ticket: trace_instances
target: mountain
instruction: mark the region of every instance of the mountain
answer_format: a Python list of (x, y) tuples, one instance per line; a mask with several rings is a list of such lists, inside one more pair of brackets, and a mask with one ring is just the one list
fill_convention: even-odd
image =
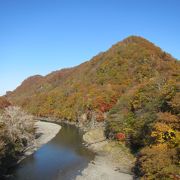
[(180, 82), (180, 62), (144, 38), (135, 36), (131, 36), (114, 45), (108, 50), (95, 56), (91, 60), (72, 68), (64, 69), (53, 72), (45, 76), (36, 75), (25, 80), (17, 89), (12, 92), (5, 95), (11, 103), (20, 106), (37, 116), (48, 117), (55, 117), (85, 124), (92, 121), (101, 122), (105, 122), (105, 131), (107, 138), (123, 141), (134, 153), (138, 152), (136, 164), (134, 171), (144, 179), (170, 179), (179, 177), (179, 163), (180, 125)]
[(60, 118), (65, 118), (73, 121), (77, 119), (79, 115), (85, 112), (90, 108), (97, 112), (100, 114), (109, 110), (117, 101), (120, 96), (129, 89), (156, 76), (176, 76), (178, 73), (179, 62), (156, 46), (141, 37), (132, 36), (114, 45), (106, 52), (101, 53), (90, 60), (76, 67), (53, 72), (46, 76), (37, 75), (27, 79), (14, 91), (7, 97), (11, 100), (10, 101), (23, 107), (29, 110), (30, 112), (40, 116), (56, 116)]

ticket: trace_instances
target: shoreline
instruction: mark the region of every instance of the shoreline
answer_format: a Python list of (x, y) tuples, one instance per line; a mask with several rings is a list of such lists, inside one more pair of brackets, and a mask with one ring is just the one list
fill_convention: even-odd
[(84, 131), (83, 139), (87, 148), (88, 148), (96, 154), (94, 160), (90, 162), (86, 168), (82, 170), (80, 175), (76, 176), (76, 180), (109, 180), (115, 179), (122, 180), (133, 180), (134, 176), (131, 170), (132, 169), (134, 165), (135, 159), (132, 155), (127, 149), (123, 143), (119, 145), (115, 142), (107, 140), (105, 136), (104, 135), (104, 129), (102, 125), (99, 127), (94, 127), (94, 129), (88, 128), (83, 126), (79, 126), (79, 124), (75, 122), (70, 122), (62, 120), (60, 121), (56, 119), (47, 119), (43, 122), (57, 123), (62, 122), (60, 123), (65, 123), (69, 124), (74, 125), (78, 128)]
[(26, 148), (23, 155), (18, 162), (19, 163), (24, 159), (29, 156), (33, 154), (35, 152), (45, 144), (47, 143), (55, 137), (59, 131), (60, 131), (61, 127), (60, 125), (50, 122), (37, 121), (36, 123), (35, 121), (35, 125), (36, 133), (35, 131), (37, 138), (36, 137), (33, 143), (33, 144)]
[(27, 147), (18, 158), (18, 160), (14, 162), (9, 162), (11, 163), (7, 169), (6, 168), (4, 174), (0, 175), (0, 179), (5, 179), (10, 176), (11, 176), (11, 174), (9, 170), (13, 168), (13, 167), (17, 165), (26, 158), (28, 157), (37, 151), (37, 150), (50, 141), (57, 135), (61, 128), (61, 126), (57, 124), (51, 122), (47, 122), (37, 121), (35, 123), (35, 138), (32, 142), (32, 143), (27, 146)]
[(133, 166), (134, 162), (134, 158), (127, 150), (123, 144), (120, 146), (116, 143), (112, 141), (109, 141), (105, 138), (104, 133), (104, 129), (102, 128), (97, 128), (92, 130), (91, 130), (84, 134), (83, 138), (86, 143), (87, 143), (87, 147), (93, 151), (97, 154), (95, 157), (94, 161), (90, 162), (87, 167), (83, 170), (82, 169), (81, 175), (76, 176), (76, 180), (85, 180), (83, 179), (90, 180), (110, 180), (114, 179), (123, 180), (133, 180), (133, 175), (131, 171), (131, 169)]

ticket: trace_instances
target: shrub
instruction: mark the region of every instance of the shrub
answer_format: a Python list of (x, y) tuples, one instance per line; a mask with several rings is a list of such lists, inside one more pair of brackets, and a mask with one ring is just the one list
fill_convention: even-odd
[(177, 149), (168, 147), (168, 144), (157, 144), (159, 145), (154, 145), (150, 147), (146, 147), (141, 151), (139, 157), (138, 155), (138, 160), (137, 164), (141, 173), (140, 175), (141, 175), (143, 180), (155, 180), (159, 179), (163, 180), (167, 180), (174, 179), (171, 177), (178, 176), (179, 176), (178, 158), (177, 153), (178, 155)]
[(9, 101), (6, 101), (8, 100), (4, 97), (0, 97), (0, 109), (3, 109), (11, 105)]
[(34, 124), (33, 117), (29, 115), (23, 111), (18, 107), (13, 107), (9, 106), (11, 107), (6, 108), (2, 114), (0, 116), (0, 175), (4, 173), (5, 169), (9, 167), (14, 161), (18, 160), (18, 158), (28, 145), (33, 142), (34, 136)]
[(117, 133), (116, 135), (116, 139), (120, 141), (124, 141), (126, 137), (124, 133)]

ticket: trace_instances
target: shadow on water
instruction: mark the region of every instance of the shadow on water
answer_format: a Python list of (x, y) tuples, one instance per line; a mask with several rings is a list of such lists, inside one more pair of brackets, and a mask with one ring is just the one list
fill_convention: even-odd
[(55, 138), (54, 138), (48, 143), (43, 146), (37, 151), (35, 153), (24, 160), (11, 171), (12, 176), (7, 179), (9, 180), (67, 180), (74, 179), (87, 165), (94, 157), (94, 153), (89, 150), (82, 144), (83, 142), (82, 137), (82, 133), (79, 129), (72, 125), (62, 124), (62, 128)]

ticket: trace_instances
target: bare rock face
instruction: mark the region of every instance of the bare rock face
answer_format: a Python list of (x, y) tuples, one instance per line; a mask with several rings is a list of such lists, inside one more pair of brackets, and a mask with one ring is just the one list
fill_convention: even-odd
[(82, 122), (87, 121), (87, 114), (85, 113), (81, 115), (81, 120), (84, 121)]
[(97, 143), (105, 140), (106, 138), (104, 134), (104, 128), (98, 128), (90, 130), (88, 132), (83, 135), (83, 138), (86, 143), (91, 144)]

